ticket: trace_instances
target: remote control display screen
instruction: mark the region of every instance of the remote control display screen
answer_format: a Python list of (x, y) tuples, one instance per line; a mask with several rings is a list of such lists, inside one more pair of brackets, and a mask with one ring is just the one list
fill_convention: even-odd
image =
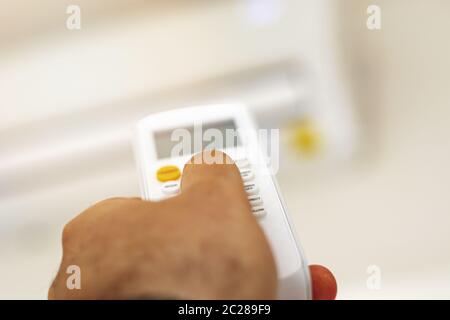
[(233, 148), (241, 145), (234, 120), (226, 120), (226, 121), (203, 124), (199, 123), (189, 127), (176, 128), (169, 130), (162, 131), (154, 133), (155, 146), (158, 159), (170, 158), (195, 154), (204, 150)]

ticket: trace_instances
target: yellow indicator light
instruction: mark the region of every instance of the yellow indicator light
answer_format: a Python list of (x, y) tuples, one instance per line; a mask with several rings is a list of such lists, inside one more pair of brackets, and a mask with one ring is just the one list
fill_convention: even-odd
[(315, 155), (320, 150), (321, 142), (321, 137), (318, 131), (312, 122), (306, 121), (301, 121), (291, 127), (292, 131), (292, 140), (294, 148), (298, 150), (304, 154), (311, 155)]

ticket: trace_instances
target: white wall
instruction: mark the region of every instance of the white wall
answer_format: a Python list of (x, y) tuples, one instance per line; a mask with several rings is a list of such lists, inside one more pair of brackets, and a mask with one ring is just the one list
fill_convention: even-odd
[[(340, 298), (450, 298), (450, 204), (448, 200), (450, 187), (450, 98), (449, 85), (450, 63), (450, 43), (448, 39), (450, 27), (450, 3), (446, 1), (343, 1), (340, 10), (344, 23), (341, 38), (358, 96), (362, 124), (365, 129), (365, 139), (361, 156), (350, 168), (334, 175), (325, 175), (320, 179), (298, 174), (298, 184), (293, 186), (291, 176), (282, 176), (281, 180), (288, 202), (296, 214), (296, 220), (311, 261), (329, 264), (336, 273), (341, 289)], [(371, 2), (380, 5), (382, 12), (382, 30), (370, 33), (365, 27), (365, 10)], [(380, 266), (382, 274), (382, 291), (369, 291), (366, 286), (366, 267), (373, 264)]]

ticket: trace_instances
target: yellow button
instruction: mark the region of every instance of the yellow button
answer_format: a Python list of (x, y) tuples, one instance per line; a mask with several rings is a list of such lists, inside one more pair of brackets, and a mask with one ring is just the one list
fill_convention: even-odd
[(181, 175), (180, 169), (176, 166), (172, 165), (167, 165), (169, 166), (165, 166), (158, 169), (156, 175), (158, 180), (162, 182), (170, 181), (179, 179)]

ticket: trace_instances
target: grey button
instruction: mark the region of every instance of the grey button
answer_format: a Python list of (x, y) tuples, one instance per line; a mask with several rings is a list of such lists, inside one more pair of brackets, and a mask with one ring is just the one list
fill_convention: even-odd
[(250, 165), (249, 161), (247, 159), (243, 158), (244, 159), (239, 159), (235, 161), (235, 163), (238, 167), (239, 168), (241, 169), (249, 167)]
[(178, 193), (180, 189), (180, 186), (179, 182), (173, 181), (168, 181), (163, 184), (161, 188), (162, 188), (163, 193), (170, 195), (172, 195)]
[(258, 207), (256, 207), (252, 208), (252, 212), (257, 218), (261, 218), (265, 216), (266, 215), (266, 211), (265, 211), (264, 207), (260, 206)]
[(253, 196), (249, 196), (248, 199), (252, 207), (254, 207), (262, 205), (263, 202), (261, 196), (259, 195), (251, 195)]
[(244, 188), (248, 195), (255, 195), (257, 193), (258, 189), (255, 183), (253, 182), (247, 182), (245, 183), (244, 184)]
[(246, 182), (244, 181), (249, 181), (253, 179), (254, 177), (254, 175), (251, 169), (244, 169), (240, 171), (241, 176), (243, 181)]

